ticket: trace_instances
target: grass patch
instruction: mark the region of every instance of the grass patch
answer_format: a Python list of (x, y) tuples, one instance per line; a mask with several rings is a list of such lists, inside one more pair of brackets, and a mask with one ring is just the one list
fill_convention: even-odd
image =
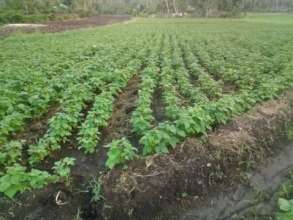
[(293, 125), (290, 125), (289, 127), (287, 137), (288, 135), (288, 140), (293, 141)]

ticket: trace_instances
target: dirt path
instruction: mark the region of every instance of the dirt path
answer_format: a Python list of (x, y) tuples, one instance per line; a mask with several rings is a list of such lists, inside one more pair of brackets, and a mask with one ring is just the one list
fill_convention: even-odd
[(157, 125), (158, 124), (166, 120), (165, 113), (165, 108), (162, 95), (163, 91), (162, 90), (158, 85), (154, 92), (153, 97), (152, 106), (151, 106), (153, 114), (156, 120)]
[(293, 142), (284, 147), (282, 152), (277, 156), (269, 160), (266, 165), (261, 166), (257, 172), (253, 173), (248, 173), (247, 176), (249, 176), (248, 181), (244, 184), (242, 184), (235, 188), (230, 188), (218, 194), (218, 196), (212, 197), (205, 201), (204, 204), (198, 206), (199, 202), (192, 201), (193, 205), (198, 204), (187, 211), (182, 212), (181, 214), (168, 217), (168, 219), (193, 220), (195, 219), (200, 220), (221, 220), (242, 219), (255, 219), (262, 220), (269, 219), (269, 217), (274, 215), (274, 211), (276, 208), (277, 192), (282, 183), (288, 180), (288, 173), (293, 167)]
[(140, 83), (140, 78), (138, 73), (129, 81), (126, 87), (122, 91), (117, 99), (114, 104), (113, 111), (111, 118), (108, 123), (108, 125), (102, 132), (103, 139), (102, 141), (102, 145), (109, 144), (112, 140), (121, 138), (125, 136), (131, 139), (135, 139), (134, 135), (132, 131), (132, 125), (130, 120), (132, 113), (135, 109), (138, 96), (138, 92)]
[(8, 36), (17, 31), (19, 31), (27, 33), (31, 33), (36, 31), (47, 32), (59, 32), (76, 29), (82, 28), (93, 27), (111, 24), (128, 21), (129, 22), (130, 17), (128, 16), (93, 16), (95, 17), (91, 17), (80, 19), (75, 19), (63, 21), (53, 21), (41, 24), (20, 24), (8, 25), (1, 27), (0, 28), (0, 38), (3, 38)]

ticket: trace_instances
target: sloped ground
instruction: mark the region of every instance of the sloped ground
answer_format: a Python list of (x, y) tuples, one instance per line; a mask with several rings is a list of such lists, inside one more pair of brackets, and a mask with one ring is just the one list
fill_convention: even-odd
[(271, 158), (259, 167), (256, 172), (248, 172), (246, 175), (248, 180), (236, 187), (229, 187), (224, 189), (215, 195), (211, 194), (209, 198), (205, 200), (202, 200), (198, 197), (181, 198), (183, 204), (178, 212), (178, 207), (168, 207), (168, 219), (192, 220), (196, 219), (201, 220), (243, 220), (241, 219), (252, 220), (256, 219), (261, 220), (273, 219), (278, 208), (277, 203), (280, 187), (291, 178), (289, 173), (293, 167), (293, 143), (292, 142), (284, 146), (280, 145), (275, 147), (283, 148), (281, 153), (275, 157)]
[(292, 91), (278, 100), (268, 102), (262, 105), (257, 106), (246, 114), (219, 128), (202, 139), (194, 138), (190, 138), (180, 145), (175, 148), (174, 152), (168, 155), (161, 155), (151, 156), (145, 159), (131, 163), (127, 170), (115, 169), (111, 171), (103, 177), (104, 194), (105, 202), (103, 212), (105, 218), (115, 219), (119, 218), (142, 219), (151, 219), (155, 212), (160, 212), (171, 203), (181, 201), (183, 195), (189, 195), (194, 197), (203, 199), (214, 192), (225, 188), (243, 180), (243, 172), (249, 168), (253, 168), (267, 157), (275, 155), (281, 149), (274, 146), (286, 137), (286, 129), (293, 120), (293, 95)]

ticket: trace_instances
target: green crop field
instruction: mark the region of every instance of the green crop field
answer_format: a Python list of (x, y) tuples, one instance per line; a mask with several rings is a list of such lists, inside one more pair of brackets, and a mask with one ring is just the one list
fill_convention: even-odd
[(166, 154), (188, 137), (199, 137), (249, 110), (258, 103), (277, 98), (293, 85), (293, 16), (275, 15), (251, 16), (241, 19), (139, 19), (129, 23), (57, 33), (16, 34), (0, 40), (0, 190), (6, 197), (12, 198), (23, 192), (45, 187), (52, 183), (64, 183), (68, 185), (72, 183), (71, 172), (94, 160), (99, 168), (92, 168), (82, 174), (88, 179), (92, 176), (99, 176), (98, 171), (106, 173), (112, 169), (126, 168), (129, 161), (155, 154)]

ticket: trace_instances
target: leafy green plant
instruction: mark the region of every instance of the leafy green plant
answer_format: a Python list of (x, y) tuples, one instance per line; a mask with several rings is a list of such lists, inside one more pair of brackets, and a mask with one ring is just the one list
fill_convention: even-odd
[(203, 93), (207, 94), (207, 96), (211, 99), (213, 99), (218, 98), (222, 96), (222, 85), (219, 84), (221, 83), (214, 81), (216, 80), (212, 79), (210, 75), (205, 73), (203, 73), (199, 75), (198, 81), (200, 85), (200, 89), (201, 89)]
[(12, 198), (19, 192), (23, 192), (27, 190), (30, 190), (43, 187), (49, 183), (57, 181), (58, 177), (54, 175), (51, 175), (47, 172), (34, 169), (28, 172), (25, 167), (22, 166), (18, 164), (14, 164), (14, 165), (6, 168), (6, 172), (5, 175), (1, 176), (0, 179), (0, 191), (10, 198)]
[[(186, 53), (186, 48), (185, 50), (186, 45), (179, 45), (179, 39), (175, 38), (173, 40), (173, 67), (175, 71), (176, 75), (175, 76), (178, 83), (180, 93), (185, 97), (191, 101), (191, 103), (197, 105), (204, 102), (207, 102), (208, 100), (207, 96), (197, 88), (195, 88), (193, 84), (192, 86), (191, 80), (190, 80), (192, 76), (197, 79), (198, 79), (199, 74), (203, 71), (197, 64), (197, 60), (195, 56), (191, 53), (187, 53), (187, 56)], [(187, 69), (189, 66), (189, 70)]]
[(103, 199), (102, 191), (102, 187), (101, 183), (99, 179), (97, 180), (96, 178), (92, 178), (92, 179), (89, 184), (90, 192), (91, 190), (92, 197), (91, 201), (93, 202), (97, 202)]
[(79, 132), (79, 136), (78, 138), (80, 145), (79, 149), (84, 149), (85, 153), (93, 153), (95, 150), (98, 143), (100, 134), (99, 129), (105, 127), (107, 124), (107, 122), (110, 117), (112, 113), (112, 107), (114, 99), (113, 94), (108, 92), (104, 92), (96, 98), (92, 110), (89, 112), (85, 122), (83, 123)]
[[(182, 140), (188, 136), (193, 135), (198, 135), (203, 134), (210, 129), (212, 125), (225, 123), (236, 115), (245, 112), (257, 103), (263, 100), (267, 100), (269, 94), (277, 94), (284, 89), (283, 87), (275, 86), (273, 91), (267, 90), (267, 87), (260, 87), (249, 92), (244, 90), (243, 92), (237, 95), (228, 95), (214, 102), (209, 102), (200, 106), (192, 107), (181, 111), (178, 119), (173, 122), (168, 122), (162, 123), (157, 127), (145, 133), (145, 135), (140, 139), (140, 143), (144, 146), (143, 151), (144, 154), (161, 153), (168, 153), (168, 147), (173, 147)], [(286, 78), (279, 76), (277, 85), (279, 84), (281, 79), (285, 82)], [(262, 93), (262, 96), (258, 95)], [(274, 96), (270, 96), (272, 99)]]
[(69, 185), (70, 183), (70, 169), (75, 163), (76, 158), (71, 158), (67, 157), (63, 159), (54, 163), (53, 169), (56, 175), (60, 177), (62, 179), (64, 179), (66, 184)]
[(0, 165), (10, 166), (17, 162), (21, 159), (22, 151), (22, 147), (23, 143), (18, 141), (13, 141), (6, 143), (1, 150), (0, 155)]
[(290, 125), (288, 129), (288, 135), (287, 135), (289, 140), (293, 140), (293, 125)]
[(293, 219), (293, 198), (292, 200), (288, 200), (283, 198), (279, 198), (278, 201), (279, 211), (277, 215), (277, 220), (289, 220)]
[[(131, 60), (129, 58), (125, 61), (129, 61), (129, 62), (126, 68), (122, 70), (116, 70), (117, 75), (112, 79), (111, 86), (103, 92), (96, 98), (92, 109), (89, 113), (84, 123), (82, 124), (78, 139), (80, 144), (79, 149), (84, 149), (85, 153), (93, 153), (98, 143), (100, 134), (99, 129), (106, 127), (108, 121), (111, 116), (112, 112), (113, 104), (115, 98), (121, 90), (121, 89), (125, 87), (130, 79), (134, 75), (136, 71), (138, 71), (142, 64), (142, 61), (138, 59), (133, 59), (133, 56)], [(138, 54), (137, 56), (141, 56), (145, 53), (144, 49), (142, 54)]]
[(105, 147), (109, 148), (108, 152), (107, 154), (108, 158), (106, 162), (106, 166), (110, 169), (113, 169), (116, 165), (123, 164), (128, 161), (132, 160), (137, 157), (137, 149), (133, 147), (130, 143), (126, 138), (121, 138), (123, 139), (115, 140)]
[(140, 142), (144, 147), (143, 151), (144, 155), (155, 153), (168, 153), (168, 146), (174, 147), (183, 139), (188, 136), (194, 134), (204, 134), (210, 127), (211, 122), (213, 121), (211, 117), (200, 107), (195, 107), (197, 108), (186, 110), (188, 111), (182, 111), (178, 119), (171, 123), (165, 122), (167, 123), (162, 123), (156, 128), (151, 130), (144, 135), (140, 140)]
[(139, 97), (136, 110), (134, 111), (132, 115), (131, 122), (132, 123), (134, 132), (142, 136), (144, 132), (148, 130), (152, 127), (155, 120), (152, 111), (151, 107), (152, 103), (152, 96), (154, 92), (154, 89), (157, 84), (158, 75), (157, 74), (158, 71), (155, 65), (155, 63), (151, 63), (150, 62), (149, 67), (146, 68), (142, 74), (142, 80), (139, 92)]

